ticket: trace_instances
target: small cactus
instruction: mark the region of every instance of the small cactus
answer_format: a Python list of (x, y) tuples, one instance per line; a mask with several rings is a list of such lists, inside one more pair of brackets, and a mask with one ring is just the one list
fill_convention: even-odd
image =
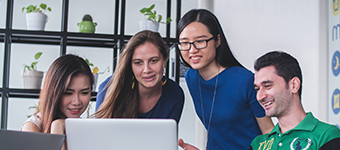
[(88, 21), (93, 22), (93, 21), (92, 17), (88, 14), (85, 14), (82, 19), (82, 21)]

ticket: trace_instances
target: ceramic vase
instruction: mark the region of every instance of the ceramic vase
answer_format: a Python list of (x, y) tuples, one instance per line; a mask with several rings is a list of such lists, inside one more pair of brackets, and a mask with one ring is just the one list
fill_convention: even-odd
[(27, 28), (29, 30), (34, 30), (43, 31), (45, 27), (45, 25), (48, 20), (48, 19), (47, 15), (40, 12), (30, 12), (32, 13), (28, 13), (26, 14)]
[(77, 25), (79, 28), (79, 32), (82, 33), (93, 33), (95, 32), (95, 28), (97, 25), (97, 23), (95, 22), (87, 21), (83, 21), (77, 24)]
[(94, 78), (94, 84), (92, 86), (92, 91), (95, 91), (96, 89), (97, 82), (98, 78), (98, 72), (97, 74), (93, 74)]
[(140, 21), (140, 28), (141, 32), (143, 30), (149, 30), (154, 32), (158, 32), (159, 26), (159, 22), (157, 22), (155, 23), (149, 20), (142, 20), (144, 21)]
[(38, 71), (26, 70), (27, 71), (22, 71), (22, 73), (24, 89), (40, 89), (41, 87), (42, 80), (43, 76), (44, 73), (42, 71)]

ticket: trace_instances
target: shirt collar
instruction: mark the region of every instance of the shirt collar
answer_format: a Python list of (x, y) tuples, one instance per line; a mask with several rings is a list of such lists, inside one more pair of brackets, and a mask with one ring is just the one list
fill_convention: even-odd
[[(318, 121), (313, 115), (311, 112), (308, 112), (306, 116), (297, 126), (283, 134), (287, 134), (292, 131), (297, 130), (313, 131), (316, 126), (318, 122)], [(281, 133), (280, 130), (279, 123), (277, 123), (275, 127), (273, 129), (268, 135), (268, 137), (272, 135), (277, 133)]]

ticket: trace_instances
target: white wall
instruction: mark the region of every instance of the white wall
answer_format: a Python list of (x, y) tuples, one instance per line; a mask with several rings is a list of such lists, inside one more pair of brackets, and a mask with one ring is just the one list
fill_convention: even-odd
[(242, 1), (216, 0), (214, 6), (214, 12), (222, 25), (234, 53), (237, 57), (239, 61), (249, 69), (253, 71), (253, 63), (255, 59), (267, 52), (276, 49), (285, 51), (297, 58), (302, 69), (303, 81), (302, 102), (306, 111), (312, 111), (315, 116), (322, 120), (327, 121), (327, 42), (327, 1), (311, 0), (292, 0), (278, 1), (262, 0), (250, 1), (252, 0)]

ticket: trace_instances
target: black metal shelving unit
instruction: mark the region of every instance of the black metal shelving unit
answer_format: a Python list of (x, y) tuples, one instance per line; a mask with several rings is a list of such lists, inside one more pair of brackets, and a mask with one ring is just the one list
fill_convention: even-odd
[[(113, 49), (113, 56), (117, 56), (119, 50), (133, 35), (125, 35), (125, 16), (126, 0), (115, 0), (114, 29), (114, 34), (93, 34), (69, 32), (67, 28), (68, 22), (69, 0), (62, 0), (62, 13), (61, 30), (60, 32), (48, 31), (32, 31), (12, 29), (13, 15), (13, 8), (14, 0), (7, 0), (6, 23), (5, 29), (0, 29), (0, 42), (4, 42), (3, 75), (3, 81), (2, 88), (0, 88), (0, 95), (2, 98), (1, 121), (1, 129), (7, 129), (8, 103), (9, 97), (32, 98), (38, 98), (39, 96), (40, 89), (13, 89), (9, 88), (10, 65), (11, 47), (11, 43), (39, 44), (56, 45), (60, 45), (60, 55), (66, 54), (67, 45), (68, 46), (103, 47)], [(176, 42), (175, 38), (170, 38), (170, 23), (166, 27), (166, 37), (163, 37), (164, 41), (170, 46)], [(176, 8), (176, 25), (179, 20), (181, 13), (181, 0), (176, 0), (177, 3)], [(167, 17), (170, 17), (171, 11), (171, 0), (167, 0)], [(179, 82), (179, 63), (176, 63), (176, 82)], [(113, 68), (114, 70), (117, 60), (113, 59)], [(92, 97), (96, 96), (97, 92), (91, 92)], [(176, 62), (179, 62), (178, 55), (176, 51)], [(118, 26), (120, 26), (120, 33), (122, 34), (118, 34)], [(169, 69), (167, 67), (166, 72), (168, 76)], [(95, 102), (95, 98), (91, 100)]]

